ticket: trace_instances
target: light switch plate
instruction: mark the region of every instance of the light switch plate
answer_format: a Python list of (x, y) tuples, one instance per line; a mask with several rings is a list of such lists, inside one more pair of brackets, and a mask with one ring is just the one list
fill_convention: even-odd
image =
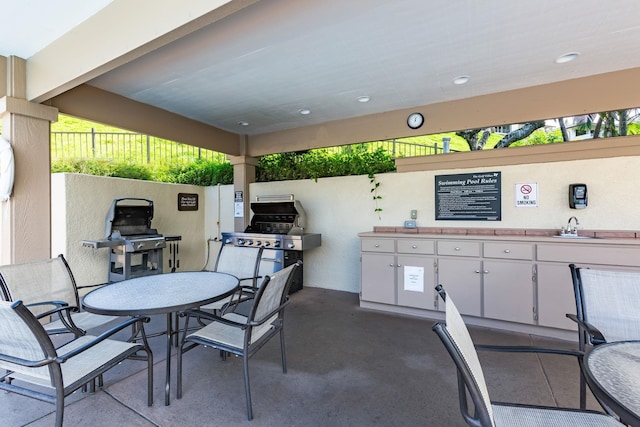
[(411, 210), (410, 214), (410, 218), (413, 220), (417, 219), (417, 210)]
[(416, 228), (416, 221), (410, 220), (408, 220), (404, 222), (404, 227), (407, 228)]

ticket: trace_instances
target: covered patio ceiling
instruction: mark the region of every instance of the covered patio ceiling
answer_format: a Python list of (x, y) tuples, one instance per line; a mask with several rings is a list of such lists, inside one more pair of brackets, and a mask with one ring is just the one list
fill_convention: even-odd
[[(414, 132), (405, 125), (406, 113), (432, 105), (640, 67), (640, 26), (637, 19), (640, 5), (636, 0), (620, 0), (613, 3), (593, 0), (515, 2), (511, 1), (339, 0), (312, 1), (290, 0), (244, 0), (192, 1), (60, 0), (54, 3), (42, 0), (20, 0), (1, 6), (10, 18), (2, 23), (12, 37), (0, 40), (0, 56), (16, 55), (27, 60), (27, 99), (55, 106), (64, 113), (235, 154), (241, 153), (238, 142), (287, 141), (294, 131), (298, 138), (325, 132), (324, 125), (350, 122), (366, 127), (366, 118), (376, 119), (391, 114), (398, 123), (376, 137), (400, 137), (426, 133), (427, 127)], [(562, 55), (577, 52), (575, 61), (555, 63)], [(466, 76), (469, 82), (455, 85), (454, 79)], [(187, 129), (200, 131), (200, 137), (189, 137)], [(287, 149), (272, 145), (261, 152)]]

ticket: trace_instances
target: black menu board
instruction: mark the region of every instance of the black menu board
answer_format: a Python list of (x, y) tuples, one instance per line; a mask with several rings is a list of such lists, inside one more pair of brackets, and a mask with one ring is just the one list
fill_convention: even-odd
[(468, 220), (501, 221), (501, 172), (483, 172), (479, 173), (444, 175), (435, 175), (435, 220)]

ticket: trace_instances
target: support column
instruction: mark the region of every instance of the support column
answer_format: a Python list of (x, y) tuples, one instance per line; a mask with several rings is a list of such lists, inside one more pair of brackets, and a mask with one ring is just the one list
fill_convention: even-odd
[(0, 85), (0, 90), (4, 89), (4, 93), (0, 93), (0, 117), (2, 121), (2, 136), (11, 143), (14, 155), (15, 177), (12, 195), (8, 201), (0, 204), (0, 264), (10, 264), (51, 257), (51, 206), (50, 123), (57, 121), (58, 109), (26, 101), (26, 60), (11, 55), (0, 63), (5, 65), (0, 72), (0, 76), (6, 85)]
[(234, 168), (234, 193), (242, 192), (244, 205), (243, 206), (243, 213), (242, 217), (234, 217), (234, 231), (244, 231), (250, 222), (250, 211), (249, 188), (250, 184), (255, 182), (256, 174), (255, 170), (259, 159), (257, 158), (245, 156), (227, 156)]

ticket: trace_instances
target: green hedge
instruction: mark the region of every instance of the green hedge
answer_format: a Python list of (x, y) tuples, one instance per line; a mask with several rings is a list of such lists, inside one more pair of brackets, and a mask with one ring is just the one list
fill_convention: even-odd
[[(278, 181), (282, 180), (317, 179), (323, 177), (354, 175), (365, 175), (395, 171), (396, 167), (390, 155), (381, 149), (373, 152), (368, 152), (365, 145), (337, 153), (330, 153), (326, 150), (314, 150), (303, 152), (276, 154), (264, 156), (260, 159), (256, 168), (256, 181), (261, 182)], [(191, 163), (162, 167), (155, 167), (128, 162), (117, 162), (93, 160), (63, 160), (52, 163), (52, 172), (82, 173), (100, 176), (105, 176), (207, 186), (233, 183), (233, 166), (229, 163), (215, 163), (210, 161), (200, 160)]]

